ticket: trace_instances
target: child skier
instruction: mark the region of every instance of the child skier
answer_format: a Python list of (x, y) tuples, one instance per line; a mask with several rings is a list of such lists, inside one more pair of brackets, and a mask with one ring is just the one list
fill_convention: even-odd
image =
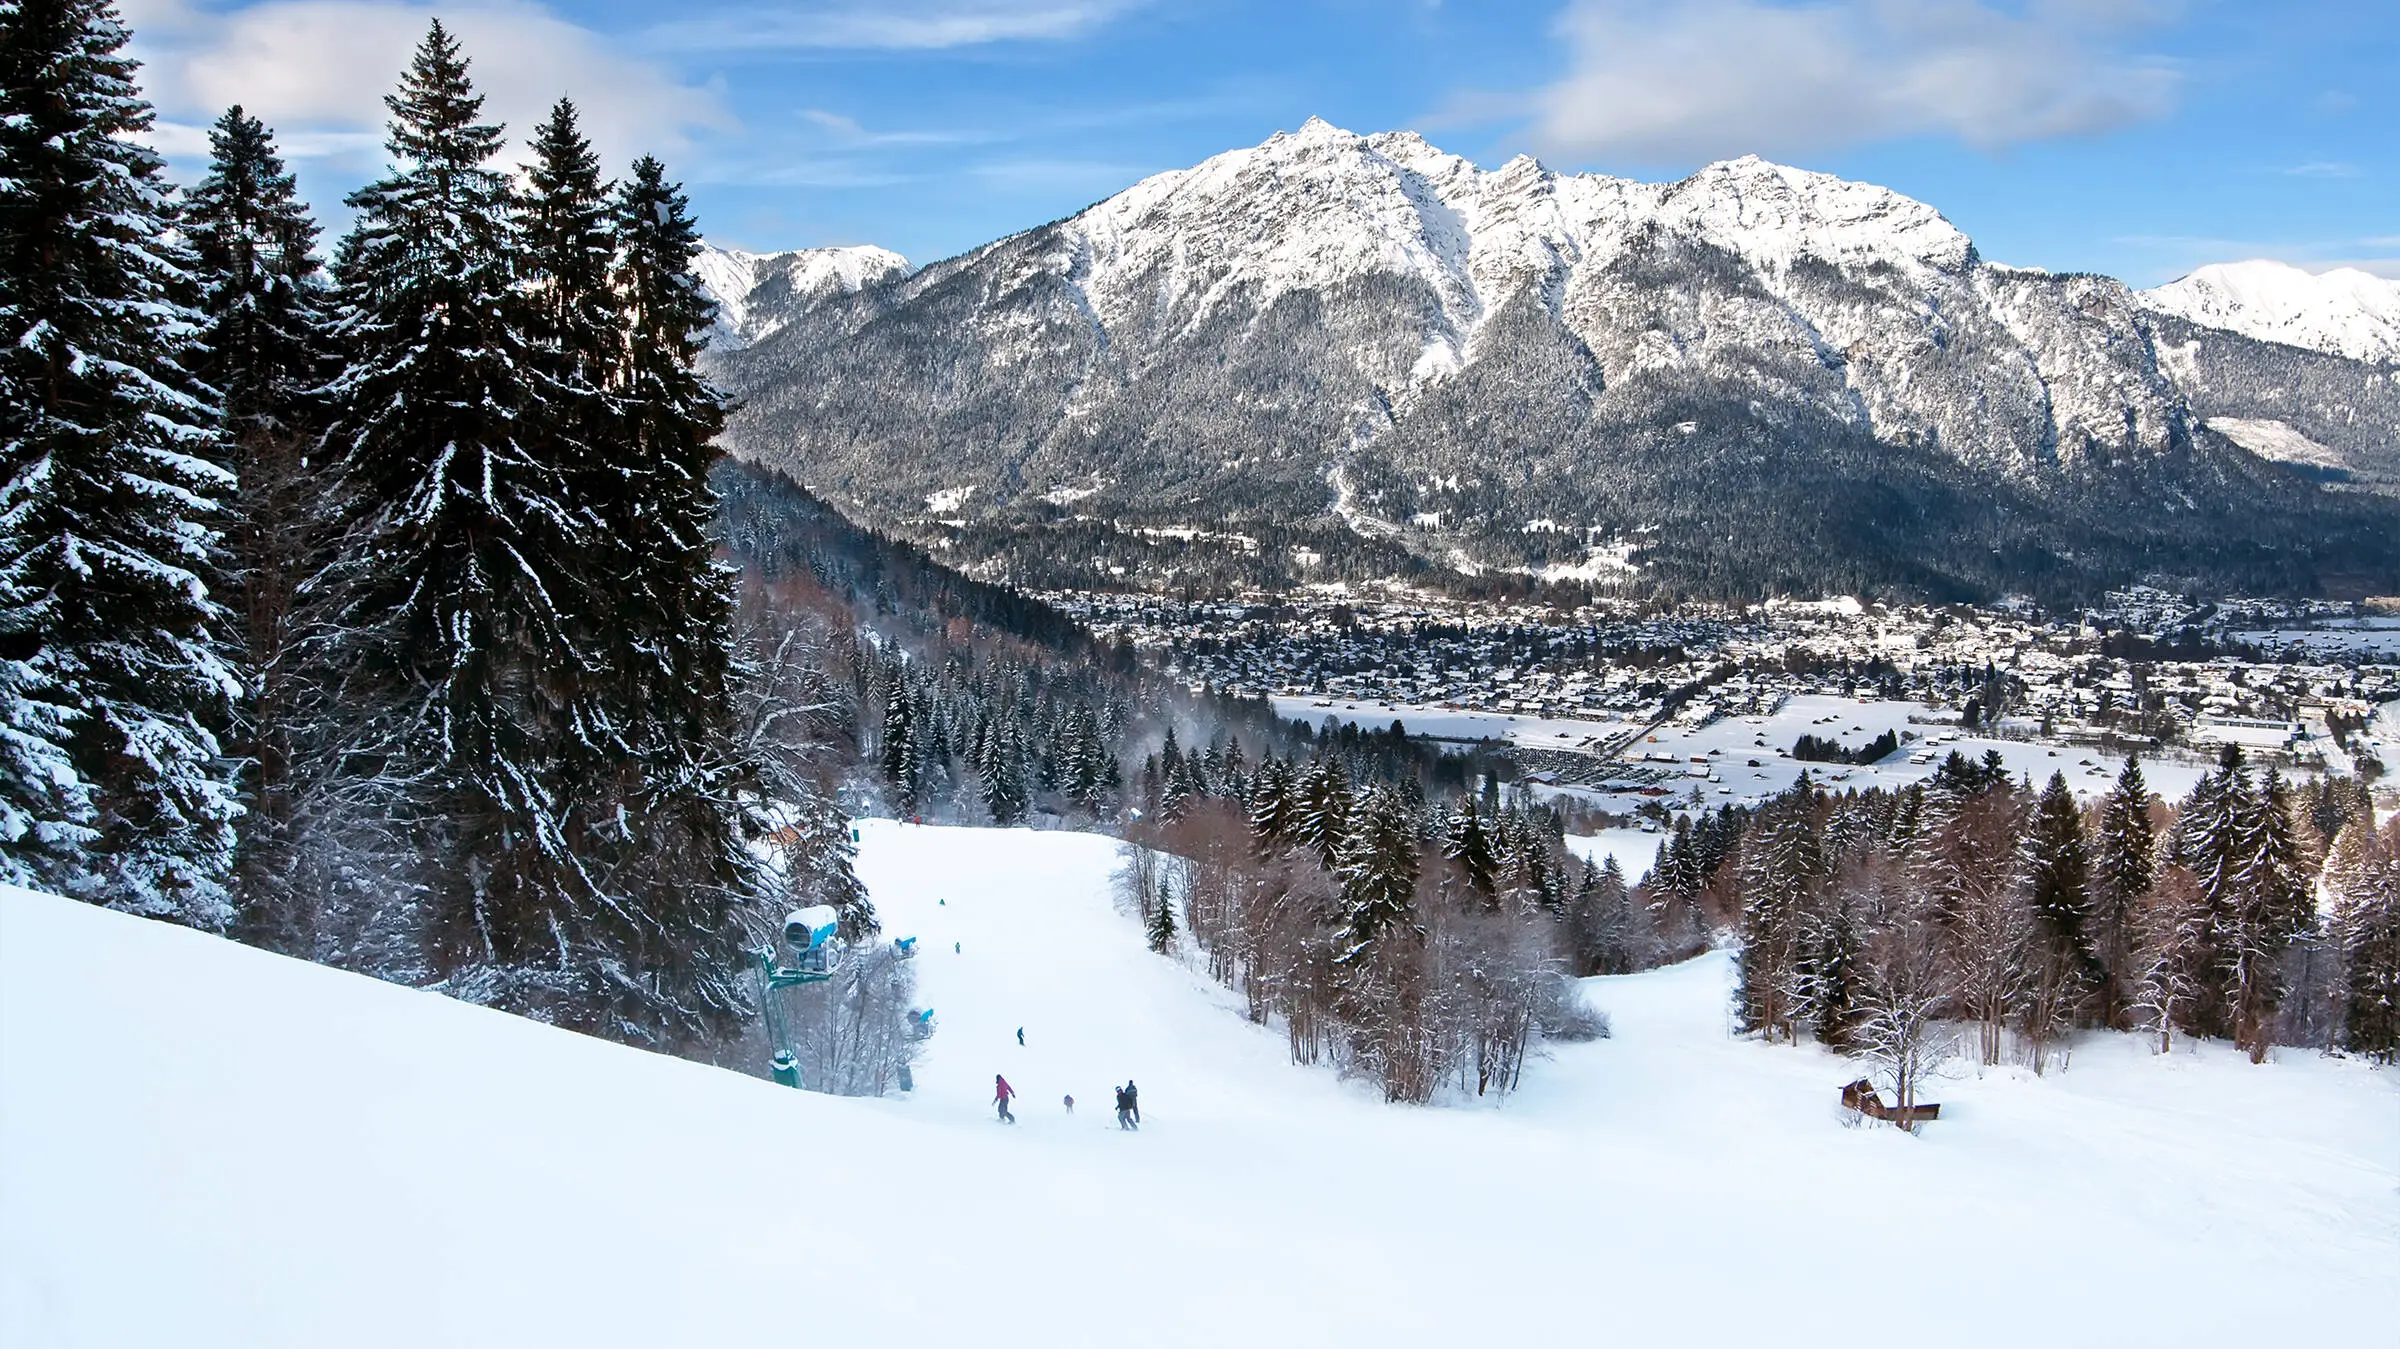
[(1013, 1124), (1015, 1121), (1009, 1107), (1009, 1103), (1015, 1092), (1002, 1075), (995, 1073), (995, 1100), (999, 1120)]

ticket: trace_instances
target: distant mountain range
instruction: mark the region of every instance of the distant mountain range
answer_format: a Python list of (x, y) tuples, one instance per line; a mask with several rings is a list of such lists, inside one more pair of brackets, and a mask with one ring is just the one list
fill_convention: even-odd
[(2157, 290), (1992, 264), (1934, 208), (1885, 189), (1744, 157), (1665, 185), (1553, 172), (1522, 156), (1488, 172), (1407, 132), (1359, 136), (1313, 120), (1297, 132), (1145, 180), (1075, 216), (914, 271), (882, 249), (709, 255), (702, 273), (722, 304), (712, 372), (742, 403), (726, 434), (735, 455), (790, 473), (857, 518), (1023, 581), (1275, 586), (1391, 575), (1475, 585), (1518, 574), (1733, 596), (1837, 590), (1955, 597), (2083, 591), (2138, 579), (2218, 591), (2400, 591), (2400, 390), (2392, 282), (2258, 264), (2209, 268)]
[(2317, 275), (2275, 260), (2254, 260), (2205, 266), (2165, 286), (2137, 293), (2138, 301), (2151, 310), (2246, 336), (2380, 364), (2400, 363), (2400, 283), (2351, 268), (2338, 268)]

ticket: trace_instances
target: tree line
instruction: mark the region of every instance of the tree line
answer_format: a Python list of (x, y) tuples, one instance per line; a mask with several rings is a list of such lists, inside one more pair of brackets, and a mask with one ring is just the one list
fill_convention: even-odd
[(2257, 1062), (2276, 1044), (2339, 1048), (2387, 1062), (2400, 1050), (2400, 825), (2378, 830), (2363, 782), (2331, 777), (2296, 787), (2273, 768), (2252, 772), (2234, 750), (2178, 804), (2150, 792), (2138, 761), (2130, 759), (2110, 794), (2086, 807), (2057, 773), (2041, 790), (2009, 777), (1994, 755), (1977, 763), (1954, 753), (1924, 785), (1829, 793), (1808, 778), (1739, 819), (1738, 836), (1708, 865), (1661, 860), (1662, 885), (1691, 891), (1741, 933), (1734, 1013), (1740, 1028), (1770, 1041), (1812, 1038), (1878, 1064), (1904, 1106), (1944, 1045), (1948, 1023), (1973, 1027), (1973, 1052), (1988, 1065), (2017, 1050), (2041, 1071), (2070, 1032), (2088, 1027), (2147, 1032), (2164, 1052), (2178, 1035), (2229, 1039)]
[[(346, 199), (355, 219), (328, 261), (269, 130), (237, 105), (212, 126), (206, 175), (179, 195), (164, 180), (122, 22), (103, 0), (25, 0), (0, 12), (0, 877), (641, 1043), (680, 1048), (732, 1034), (752, 1011), (742, 959), (779, 884), (748, 848), (781, 758), (777, 694), (736, 632), (736, 587), (714, 556), (717, 502), (707, 477), (724, 408), (694, 366), (712, 311), (689, 270), (699, 242), (682, 190), (647, 156), (611, 183), (564, 98), (533, 133), (520, 178), (497, 166), (504, 128), (484, 120), (460, 45), (435, 21), (388, 99), (387, 172)], [(808, 885), (843, 888), (847, 853), (820, 848)]]

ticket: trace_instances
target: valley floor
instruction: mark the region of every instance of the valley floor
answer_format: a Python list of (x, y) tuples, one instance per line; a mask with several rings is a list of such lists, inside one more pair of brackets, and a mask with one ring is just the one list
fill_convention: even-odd
[[(1137, 923), (1111, 901), (1114, 841), (1080, 834), (926, 828), (866, 821), (859, 864), (891, 935), (918, 936), (920, 993), (939, 1023), (908, 1098), (839, 1101), (578, 1036), (26, 891), (0, 893), (0, 1340), (12, 1346), (281, 1345), (1391, 1345), (1530, 1342), (1855, 1344), (1887, 1337), (1944, 1346), (2361, 1343), (2387, 1332), (2400, 1297), (2400, 1075), (2296, 1051), (2254, 1068), (2218, 1044), (2157, 1058), (2129, 1036), (2086, 1038), (2065, 1073), (1959, 1070), (1933, 1090), (1945, 1117), (1920, 1137), (1843, 1127), (1834, 1097), (1855, 1066), (1810, 1049), (1759, 1046), (1726, 1035), (1727, 957), (1585, 985), (1614, 1038), (1552, 1049), (1507, 1103), (1396, 1109), (1326, 1071), (1289, 1065), (1280, 1033), (1248, 1024), (1201, 974), (1143, 950)], [(1107, 1109), (1111, 1084), (1140, 1082), (1145, 1128), (1121, 1134)], [(992, 1118), (994, 1072), (1022, 1091), (1013, 1129)]]

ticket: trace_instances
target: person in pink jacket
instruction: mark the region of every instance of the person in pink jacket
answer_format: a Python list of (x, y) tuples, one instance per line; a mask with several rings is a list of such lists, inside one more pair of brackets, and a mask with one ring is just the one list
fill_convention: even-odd
[(995, 1073), (995, 1102), (997, 1107), (999, 1120), (1013, 1124), (1015, 1120), (1009, 1108), (1009, 1103), (1015, 1092), (1002, 1075)]

